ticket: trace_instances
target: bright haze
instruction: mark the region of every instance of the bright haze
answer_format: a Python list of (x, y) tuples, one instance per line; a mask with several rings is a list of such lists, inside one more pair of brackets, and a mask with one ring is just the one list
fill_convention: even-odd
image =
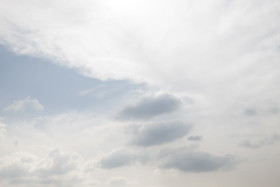
[(280, 0), (101, 0), (50, 0), (46, 1), (30, 0), (0, 0), (0, 186), (7, 187), (196, 187), (279, 187), (280, 159)]

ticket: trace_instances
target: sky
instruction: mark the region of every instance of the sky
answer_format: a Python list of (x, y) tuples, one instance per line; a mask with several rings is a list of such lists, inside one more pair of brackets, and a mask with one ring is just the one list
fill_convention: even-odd
[(9, 187), (155, 187), (261, 187), (265, 186), (278, 187), (280, 183), (280, 63), (280, 2), (276, 0), (160, 0), (83, 0), (51, 0), (47, 1), (27, 0), (0, 0), (0, 186)]

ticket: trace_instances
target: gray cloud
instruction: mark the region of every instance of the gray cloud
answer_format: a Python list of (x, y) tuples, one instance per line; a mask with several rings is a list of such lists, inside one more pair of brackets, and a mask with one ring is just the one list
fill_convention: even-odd
[(191, 129), (191, 125), (187, 125), (181, 122), (166, 122), (162, 123), (148, 124), (136, 128), (134, 132), (135, 134), (133, 141), (133, 144), (139, 146), (149, 146), (158, 145), (176, 140), (188, 134)]
[(162, 169), (175, 169), (184, 172), (208, 172), (220, 170), (225, 170), (230, 169), (237, 163), (237, 159), (232, 156), (233, 155), (216, 156), (206, 152), (195, 151), (186, 147), (180, 147), (182, 148), (168, 149), (162, 149), (159, 151), (154, 149), (131, 153), (129, 153), (124, 150), (115, 152), (108, 155), (102, 158), (99, 162), (99, 167), (106, 169), (111, 169), (116, 168), (133, 165), (137, 163), (153, 165)]
[(250, 140), (245, 141), (240, 144), (242, 147), (251, 148), (258, 148), (268, 145), (270, 145), (278, 141), (280, 141), (280, 135), (276, 134), (265, 138), (258, 141), (252, 142), (254, 141), (248, 141)]
[(201, 141), (203, 137), (201, 136), (191, 136), (187, 138), (189, 139), (187, 140), (194, 141)]
[(252, 116), (257, 115), (257, 113), (256, 109), (248, 108), (244, 111), (244, 114), (248, 116)]
[(204, 152), (198, 152), (190, 151), (185, 148), (180, 149), (166, 150), (165, 151), (161, 153), (161, 161), (160, 167), (166, 169), (175, 169), (179, 170), (183, 172), (207, 172), (214, 171), (222, 169), (228, 169), (232, 167), (235, 163), (236, 162), (233, 156), (214, 156), (208, 153)]
[(121, 167), (127, 165), (129, 165), (137, 160), (137, 156), (133, 154), (128, 153), (124, 151), (117, 151), (107, 155), (100, 160), (98, 164), (99, 164), (99, 167), (106, 169), (111, 169)]
[(143, 120), (150, 119), (154, 117), (172, 112), (178, 110), (181, 104), (179, 100), (176, 98), (170, 95), (160, 95), (162, 96), (154, 97), (146, 97), (136, 104), (125, 108), (119, 113), (118, 117), (121, 119), (130, 119)]

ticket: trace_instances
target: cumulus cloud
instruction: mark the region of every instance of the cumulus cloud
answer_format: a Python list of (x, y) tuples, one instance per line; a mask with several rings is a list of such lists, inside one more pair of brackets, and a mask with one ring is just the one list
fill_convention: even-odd
[(65, 153), (58, 149), (55, 149), (51, 151), (50, 152), (45, 159), (43, 163), (40, 163), (40, 167), (37, 169), (36, 173), (37, 173), (43, 176), (56, 175), (61, 175), (66, 174), (71, 171), (79, 169), (78, 167), (82, 161), (82, 159), (78, 154), (72, 153)]
[(224, 156), (215, 156), (205, 152), (193, 151), (191, 151), (185, 148), (180, 148), (178, 149), (174, 149), (164, 150), (161, 154), (160, 164), (161, 168), (168, 169), (175, 169), (179, 170), (183, 172), (207, 172), (214, 171), (222, 169), (228, 169), (232, 167), (235, 163), (236, 162), (233, 156), (228, 155)]
[[(80, 156), (75, 153), (68, 152), (64, 152), (58, 149), (55, 149), (50, 151), (46, 157), (40, 158), (32, 154), (22, 152), (16, 153), (9, 155), (0, 158), (0, 178), (2, 181), (6, 181), (11, 184), (25, 186), (34, 186), (32, 185), (43, 186), (51, 185), (58, 186), (71, 186), (82, 185), (86, 183), (91, 181), (85, 177), (84, 173), (83, 168), (84, 164), (83, 160)], [(84, 176), (79, 180), (79, 175)]]
[(178, 110), (180, 106), (180, 101), (176, 98), (170, 95), (159, 95), (161, 96), (147, 97), (145, 98), (140, 101), (136, 104), (125, 108), (120, 112), (119, 117), (121, 119), (138, 119), (143, 120), (150, 119), (154, 117), (172, 112)]
[(9, 111), (16, 112), (28, 110), (42, 111), (44, 108), (44, 106), (40, 104), (40, 103), (37, 99), (33, 99), (29, 96), (21, 100), (14, 100), (12, 104), (11, 104), (5, 108), (5, 111)]
[(191, 136), (187, 138), (189, 139), (187, 140), (194, 141), (201, 141), (203, 137), (201, 136)]
[(257, 141), (248, 141), (250, 140), (245, 141), (240, 144), (242, 147), (251, 148), (259, 148), (264, 146), (271, 145), (277, 142), (278, 141), (280, 141), (280, 135), (278, 134), (274, 134), (276, 135), (269, 136), (265, 138), (261, 139)]
[(136, 126), (133, 133), (133, 139), (132, 144), (139, 146), (149, 146), (158, 145), (170, 142), (178, 139), (183, 137), (188, 134), (192, 127), (193, 126), (184, 123), (182, 122), (174, 121), (172, 122), (152, 123), (147, 124), (140, 126)]

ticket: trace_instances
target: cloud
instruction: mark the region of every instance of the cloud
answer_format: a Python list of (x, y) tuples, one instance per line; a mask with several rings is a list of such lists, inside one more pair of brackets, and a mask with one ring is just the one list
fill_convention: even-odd
[(114, 178), (110, 178), (108, 182), (109, 185), (114, 186), (124, 186), (128, 185), (128, 179), (127, 179), (123, 177), (112, 177)]
[(40, 104), (40, 103), (37, 99), (33, 99), (29, 96), (21, 100), (14, 100), (13, 103), (6, 107), (5, 110), (6, 111), (11, 112), (9, 111), (16, 112), (23, 111), (31, 109), (37, 111), (42, 111), (44, 108), (44, 106)]
[(28, 176), (32, 170), (34, 162), (35, 162), (35, 157), (32, 155), (24, 153), (14, 153), (14, 154), (4, 157), (3, 156), (0, 160), (0, 178), (4, 179), (13, 180), (18, 178), (22, 178)]
[(107, 155), (100, 159), (98, 163), (98, 167), (105, 169), (110, 169), (128, 166), (133, 166), (137, 163), (144, 165), (153, 166), (165, 170), (175, 169), (184, 172), (190, 172), (194, 173), (205, 172), (211, 172), (221, 170), (228, 170), (233, 168), (238, 162), (237, 158), (232, 155), (216, 156), (209, 153), (200, 151), (196, 151), (187, 147), (165, 148), (155, 149), (143, 149), (128, 153), (125, 149), (114, 152)]
[(99, 167), (106, 169), (111, 169), (120, 167), (132, 164), (133, 163), (138, 160), (138, 156), (135, 154), (129, 153), (124, 150), (117, 150), (119, 151), (115, 151), (109, 154), (104, 156), (105, 157), (101, 158), (98, 164)]
[(176, 122), (172, 122), (152, 123), (143, 125), (135, 128), (134, 131), (132, 144), (139, 146), (145, 146), (143, 147), (158, 145), (170, 142), (178, 139), (183, 137), (188, 134), (191, 129), (191, 125), (188, 125), (182, 122), (180, 122), (174, 121)]
[(244, 111), (245, 115), (250, 116), (252, 116), (257, 115), (257, 111), (254, 109), (249, 108)]
[[(84, 172), (84, 161), (80, 156), (75, 153), (68, 152), (64, 152), (58, 149), (52, 149), (46, 157), (40, 158), (32, 154), (21, 152), (11, 154), (0, 158), (0, 179), (14, 185), (18, 184), (22, 186), (45, 186), (49, 185), (60, 186), (73, 186), (86, 184), (92, 180), (87, 178)], [(78, 176), (84, 176), (80, 180)]]
[(56, 175), (61, 175), (66, 174), (74, 170), (77, 170), (79, 166), (82, 161), (82, 159), (78, 154), (72, 153), (65, 153), (58, 149), (53, 149), (55, 150), (51, 150), (45, 159), (45, 163), (40, 164), (40, 166), (37, 170), (36, 173), (43, 176)]
[(179, 170), (183, 172), (205, 172), (216, 171), (222, 169), (228, 169), (232, 167), (236, 162), (233, 156), (228, 155), (226, 156), (215, 156), (205, 152), (191, 151), (185, 148), (181, 148), (179, 149), (171, 149), (162, 151), (161, 156), (160, 162), (160, 167), (166, 169), (175, 169)]
[(201, 141), (203, 137), (201, 136), (191, 136), (187, 138), (189, 139), (187, 140), (194, 141)]
[(119, 118), (122, 119), (128, 119), (145, 120), (150, 119), (157, 116), (173, 112), (174, 111), (178, 110), (181, 104), (179, 100), (176, 98), (170, 95), (159, 95), (161, 96), (147, 97), (143, 99), (136, 104), (125, 108), (119, 113)]
[(6, 131), (6, 125), (0, 121), (0, 137), (1, 139), (4, 135)]
[[(24, 3), (13, 0), (1, 0), (1, 10), (2, 14), (0, 21), (3, 28), (0, 33), (0, 41), (18, 53), (49, 58), (59, 64), (76, 69), (86, 75), (101, 79), (129, 79), (144, 82), (154, 83), (181, 90), (203, 87), (214, 83), (219, 84), (222, 77), (230, 78), (238, 73), (242, 73), (242, 68), (258, 67), (251, 61), (256, 62), (263, 57), (267, 56), (271, 57), (270, 64), (278, 58), (277, 52), (279, 36), (279, 25), (274, 21), (278, 16), (277, 0), (259, 2), (249, 1), (246, 5), (240, 0), (232, 2), (224, 1), (208, 1), (204, 0), (191, 2), (164, 0), (163, 2), (145, 0), (141, 1), (134, 1), (122, 0), (117, 3), (112, 1), (87, 1), (83, 4), (77, 0), (71, 0), (66, 2), (63, 0), (44, 2), (29, 1)], [(244, 85), (244, 76), (235, 76), (234, 80), (238, 82), (242, 80)], [(252, 56), (257, 55), (257, 60)]]
[(243, 142), (240, 144), (242, 147), (251, 148), (258, 148), (269, 145), (273, 144), (278, 141), (280, 141), (280, 135), (276, 134), (265, 138), (258, 141), (248, 141), (248, 140)]

